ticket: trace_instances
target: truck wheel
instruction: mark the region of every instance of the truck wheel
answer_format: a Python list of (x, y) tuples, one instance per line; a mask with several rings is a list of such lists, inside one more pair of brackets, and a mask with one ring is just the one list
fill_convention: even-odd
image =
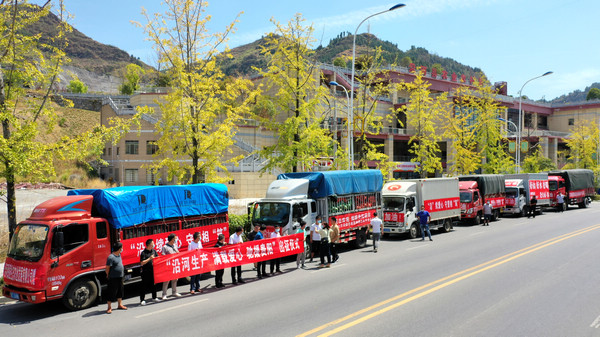
[(73, 311), (78, 310), (85, 309), (89, 307), (96, 301), (98, 294), (98, 290), (97, 286), (95, 282), (89, 279), (80, 279), (72, 283), (68, 288), (63, 298), (63, 303), (68, 309)]
[(494, 221), (497, 221), (499, 218), (499, 210), (495, 209), (497, 210), (494, 210), (492, 214), (492, 219), (490, 220)]
[(563, 211), (565, 211), (569, 208), (568, 207), (567, 203), (563, 203), (562, 206)]
[(578, 204), (580, 208), (585, 208), (589, 207), (590, 202), (589, 199), (590, 198), (585, 197), (583, 201), (582, 202)]
[(481, 224), (481, 215), (479, 214), (478, 213), (474, 219), (473, 217), (472, 223), (473, 221), (473, 225), (478, 226)]
[(521, 210), (520, 214), (519, 212), (519, 217), (524, 217), (528, 214), (527, 213), (526, 207), (523, 207)]
[(354, 242), (355, 247), (358, 248), (363, 248), (366, 246), (367, 238), (366, 232), (363, 230), (357, 230), (356, 235), (356, 239)]
[(410, 228), (409, 232), (408, 232), (410, 240), (411, 239), (415, 239), (418, 237), (419, 233), (419, 229), (416, 223), (413, 223)]
[(450, 231), (452, 227), (451, 220), (449, 219), (445, 219), (443, 225), (443, 227), (440, 227), (440, 231), (446, 233)]

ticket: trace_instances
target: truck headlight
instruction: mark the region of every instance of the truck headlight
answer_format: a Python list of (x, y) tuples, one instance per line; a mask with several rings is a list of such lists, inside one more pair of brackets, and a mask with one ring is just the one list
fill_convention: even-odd
[(473, 212), (473, 208), (469, 208), (467, 211), (467, 214), (472, 214)]

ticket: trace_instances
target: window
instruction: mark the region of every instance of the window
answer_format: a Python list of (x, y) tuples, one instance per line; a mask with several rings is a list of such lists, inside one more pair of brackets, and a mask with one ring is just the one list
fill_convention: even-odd
[(110, 156), (112, 155), (112, 148), (108, 148), (107, 150), (109, 150), (107, 152), (109, 157)]
[(71, 224), (61, 228), (64, 235), (64, 253), (71, 251), (87, 242), (88, 242), (88, 224)]
[(160, 172), (154, 172), (150, 169), (146, 169), (146, 182), (151, 185), (153, 185), (155, 184), (157, 180), (157, 176), (161, 175), (158, 173)]
[(146, 144), (146, 154), (148, 155), (152, 155), (158, 152), (158, 146), (156, 143), (156, 141), (147, 141)]
[(574, 118), (569, 118), (568, 121), (568, 125), (570, 126), (574, 125)]
[(140, 143), (136, 140), (128, 140), (126, 141), (125, 142), (126, 150), (126, 154), (129, 154), (136, 155), (139, 153), (138, 150), (138, 143)]
[(116, 150), (116, 155), (118, 156), (120, 151), (118, 150), (121, 148), (117, 147)]
[(540, 129), (547, 130), (548, 128), (548, 123), (547, 125), (548, 117), (546, 116), (538, 116), (538, 121), (537, 125), (538, 129)]
[(533, 117), (531, 113), (526, 113), (524, 116), (524, 126), (529, 128), (533, 126), (532, 125)]
[(138, 169), (125, 169), (125, 182), (137, 182), (138, 180)]
[(107, 238), (107, 226), (106, 222), (99, 222), (97, 223), (96, 224), (96, 236), (98, 239)]

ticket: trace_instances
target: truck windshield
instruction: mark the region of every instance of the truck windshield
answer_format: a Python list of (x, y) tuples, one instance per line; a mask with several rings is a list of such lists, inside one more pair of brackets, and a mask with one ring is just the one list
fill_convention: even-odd
[(30, 224), (22, 224), (17, 227), (10, 243), (8, 255), (10, 257), (19, 260), (38, 261), (41, 257), (43, 253), (48, 233), (48, 226), (44, 225)]
[(402, 211), (404, 210), (405, 198), (403, 197), (384, 197), (383, 200), (383, 208), (387, 210), (393, 210)]
[(513, 198), (517, 197), (518, 195), (518, 190), (515, 188), (506, 188), (506, 197)]
[(548, 182), (549, 184), (549, 191), (556, 191), (558, 188), (558, 182), (556, 181), (550, 181)]
[(290, 204), (286, 203), (263, 202), (261, 203), (256, 203), (254, 207), (253, 218), (252, 217), (253, 223), (259, 223), (267, 225), (279, 225), (284, 226), (288, 223), (290, 214)]
[(470, 192), (460, 192), (460, 202), (463, 203), (467, 203), (472, 202), (472, 193)]

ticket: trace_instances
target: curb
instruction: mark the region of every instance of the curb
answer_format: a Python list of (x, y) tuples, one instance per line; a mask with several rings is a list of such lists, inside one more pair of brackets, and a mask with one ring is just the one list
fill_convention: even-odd
[(7, 298), (3, 296), (0, 296), (0, 306), (2, 305), (13, 304), (19, 302), (11, 298)]

